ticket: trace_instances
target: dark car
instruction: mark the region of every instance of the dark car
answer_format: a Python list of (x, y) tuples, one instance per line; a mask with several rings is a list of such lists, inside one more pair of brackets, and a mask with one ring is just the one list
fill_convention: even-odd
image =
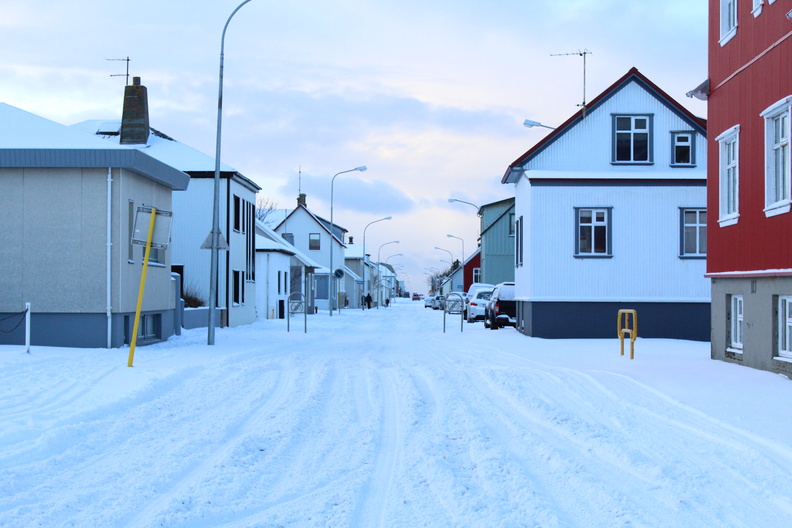
[(515, 284), (511, 282), (497, 284), (491, 295), (486, 307), (484, 323), (485, 327), (494, 330), (504, 326), (516, 326), (516, 315)]

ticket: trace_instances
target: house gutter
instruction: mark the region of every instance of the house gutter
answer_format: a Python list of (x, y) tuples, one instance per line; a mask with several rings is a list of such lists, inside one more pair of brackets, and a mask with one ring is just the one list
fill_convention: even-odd
[(106, 221), (106, 292), (107, 344), (109, 350), (112, 346), (112, 310), (111, 283), (112, 239), (112, 168), (108, 166), (107, 173), (107, 190)]

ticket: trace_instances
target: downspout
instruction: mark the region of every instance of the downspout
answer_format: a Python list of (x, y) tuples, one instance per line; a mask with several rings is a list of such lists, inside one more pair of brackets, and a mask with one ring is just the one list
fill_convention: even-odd
[(270, 279), (271, 275), (270, 258), (270, 252), (268, 251), (266, 252), (267, 260), (267, 272), (265, 276), (265, 294), (266, 298), (265, 307), (265, 319), (269, 319), (270, 314), (269, 310), (270, 304), (269, 305), (270, 297)]
[(108, 166), (107, 179), (106, 233), (106, 308), (107, 328), (106, 332), (107, 338), (107, 349), (112, 348), (112, 298), (111, 294), (112, 276), (111, 270), (112, 254), (112, 168)]

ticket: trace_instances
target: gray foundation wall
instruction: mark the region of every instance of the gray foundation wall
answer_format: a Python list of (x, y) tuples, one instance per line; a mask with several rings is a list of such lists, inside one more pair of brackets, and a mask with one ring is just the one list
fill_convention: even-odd
[(617, 321), (618, 311), (622, 309), (633, 309), (637, 311), (638, 329), (638, 337), (649, 338), (662, 338), (706, 341), (710, 340), (710, 303), (665, 303), (573, 302), (543, 302), (517, 301), (517, 330), (529, 336), (545, 338), (617, 338)]
[[(778, 359), (778, 295), (792, 295), (792, 277), (766, 277), (762, 278), (712, 278), (712, 313), (711, 358), (783, 374), (792, 377), (792, 363)], [(729, 350), (730, 336), (730, 295), (743, 295), (743, 350), (741, 354)]]

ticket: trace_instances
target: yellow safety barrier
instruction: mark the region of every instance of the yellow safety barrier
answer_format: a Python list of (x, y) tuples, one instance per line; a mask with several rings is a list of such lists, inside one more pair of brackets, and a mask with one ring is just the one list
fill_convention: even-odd
[(624, 342), (625, 334), (628, 334), (630, 338), (630, 359), (634, 359), (634, 344), (637, 337), (638, 330), (637, 315), (636, 310), (628, 309), (623, 309), (618, 311), (617, 320), (617, 332), (620, 339), (621, 353), (622, 357), (624, 354)]

